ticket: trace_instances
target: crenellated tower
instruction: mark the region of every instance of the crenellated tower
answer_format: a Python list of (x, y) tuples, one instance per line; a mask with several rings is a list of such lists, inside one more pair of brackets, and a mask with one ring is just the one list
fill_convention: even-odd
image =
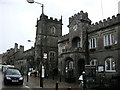
[(85, 13), (82, 11), (80, 11), (80, 12), (69, 18), (69, 26), (68, 24), (69, 30), (69, 38), (70, 46), (74, 48), (74, 47), (78, 47), (82, 48), (86, 47), (84, 46), (85, 44), (86, 35), (86, 31), (87, 31), (90, 24), (91, 24), (91, 20), (88, 18), (88, 14), (86, 11)]
[[(42, 59), (44, 59), (44, 54), (48, 55), (47, 56), (46, 58), (47, 60), (43, 62), (45, 62), (46, 63), (48, 67), (46, 67), (47, 69), (45, 70), (48, 70), (50, 67), (53, 68), (51, 69), (55, 69), (57, 66), (57, 61), (58, 49), (57, 40), (58, 42), (58, 37), (62, 36), (62, 18), (59, 20), (51, 18), (53, 17), (47, 18), (49, 17), (43, 14), (42, 13), (39, 20), (37, 19), (36, 31), (35, 46), (35, 61), (36, 59), (38, 66), (40, 62), (40, 61), (44, 61)], [(53, 55), (52, 58), (52, 60), (48, 60), (50, 59), (51, 59), (51, 55)], [(55, 67), (51, 67), (51, 66), (52, 66), (53, 63), (53, 65)], [(49, 65), (51, 65), (49, 68), (48, 64)], [(54, 54), (51, 54), (52, 53)]]

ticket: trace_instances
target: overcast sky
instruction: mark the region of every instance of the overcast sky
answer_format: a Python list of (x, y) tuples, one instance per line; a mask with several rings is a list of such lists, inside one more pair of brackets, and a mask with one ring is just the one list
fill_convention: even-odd
[[(27, 3), (27, 1), (25, 0), (0, 0), (0, 53), (6, 52), (7, 49), (14, 48), (14, 43), (18, 43), (18, 45), (24, 45), (25, 50), (30, 48), (34, 45), (36, 30), (35, 24), (36, 25), (37, 18), (39, 18), (42, 10), (40, 5), (35, 3), (33, 4)], [(63, 18), (63, 35), (68, 33), (69, 31), (69, 29), (67, 28), (69, 17), (73, 16), (74, 14), (80, 12), (82, 9), (84, 12), (88, 12), (88, 16), (92, 21), (92, 23), (98, 22), (101, 20), (106, 19), (109, 17), (111, 17), (118, 14), (118, 1), (120, 0), (34, 0), (37, 2), (43, 3), (44, 5), (44, 13), (50, 17), (60, 19), (62, 14)], [(31, 40), (34, 42), (27, 42), (27, 40)]]

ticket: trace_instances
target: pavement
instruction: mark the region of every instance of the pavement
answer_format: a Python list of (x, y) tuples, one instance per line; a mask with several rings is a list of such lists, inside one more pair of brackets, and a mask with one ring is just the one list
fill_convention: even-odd
[[(25, 77), (24, 81), (24, 85), (30, 88), (54, 88), (55, 90), (56, 86), (57, 85), (58, 85), (59, 90), (60, 88), (64, 89), (62, 88), (66, 89), (65, 88), (68, 90), (72, 89), (70, 90), (72, 90), (73, 87), (74, 89), (75, 90), (75, 88), (78, 90), (83, 90), (83, 88), (78, 85), (80, 84), (71, 83), (67, 83), (63, 81), (61, 82), (55, 79), (54, 80), (49, 78), (50, 79), (44, 78), (43, 81), (43, 87), (40, 87), (40, 78), (39, 77), (29, 76), (28, 81), (27, 83), (27, 78), (25, 75), (24, 79)], [(55, 83), (59, 83), (57, 84)]]

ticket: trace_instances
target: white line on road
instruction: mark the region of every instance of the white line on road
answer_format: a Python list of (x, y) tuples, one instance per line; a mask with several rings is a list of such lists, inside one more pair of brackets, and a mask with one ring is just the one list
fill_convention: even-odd
[(25, 86), (27, 88), (31, 88), (29, 86)]

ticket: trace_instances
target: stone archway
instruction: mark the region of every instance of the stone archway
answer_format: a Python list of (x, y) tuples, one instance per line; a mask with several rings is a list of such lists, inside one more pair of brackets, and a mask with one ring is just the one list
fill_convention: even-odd
[(65, 66), (65, 81), (70, 83), (75, 81), (74, 75), (74, 71), (73, 67), (74, 69), (74, 64), (73, 59), (69, 57), (69, 58), (66, 59)]

